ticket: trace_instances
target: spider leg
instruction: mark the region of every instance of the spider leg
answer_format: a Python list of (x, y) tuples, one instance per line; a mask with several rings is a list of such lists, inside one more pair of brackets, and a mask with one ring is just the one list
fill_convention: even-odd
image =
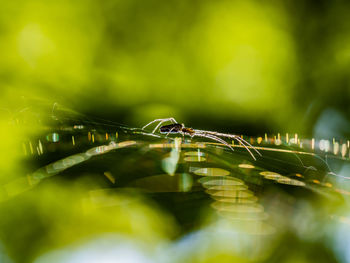
[(163, 120), (161, 119), (156, 119), (148, 123), (144, 126), (143, 125), (142, 130), (144, 129), (153, 123), (159, 121)]
[(247, 144), (251, 147), (261, 156), (260, 152), (259, 152), (252, 146), (244, 140), (238, 136), (236, 137), (232, 137), (236, 140), (242, 144), (244, 148), (248, 151), (255, 161), (256, 159), (254, 155), (250, 150), (248, 146), (245, 144)]
[[(219, 141), (227, 145), (233, 150), (233, 149), (227, 142), (216, 136), (222, 136), (227, 134), (223, 134), (212, 132), (200, 131), (200, 134), (204, 134), (209, 138)], [(254, 160), (256, 160), (255, 156), (254, 155), (246, 145), (238, 139), (236, 138), (239, 136), (230, 135), (228, 136), (224, 136), (226, 137), (236, 139), (237, 141), (242, 143), (243, 147), (247, 150)], [(244, 140), (240, 138), (240, 139), (244, 141)], [(252, 146), (251, 146), (251, 147), (255, 148)], [(260, 152), (259, 155), (261, 155)], [(197, 129), (196, 131), (198, 132)], [(213, 137), (208, 137), (211, 136)], [(217, 135), (218, 134), (220, 135)]]
[(170, 121), (174, 123), (178, 123), (177, 122), (174, 118), (165, 118), (161, 119), (156, 119), (150, 122), (141, 128), (144, 129), (150, 125), (156, 122), (159, 122), (155, 129), (151, 132), (154, 133), (155, 133), (155, 132), (161, 125), (163, 123), (167, 121)]
[[(233, 136), (225, 136), (226, 137), (235, 139), (237, 141), (242, 144), (242, 145), (251, 155), (252, 157), (253, 155), (253, 154), (249, 148), (250, 147), (261, 156), (261, 153), (254, 148), (256, 147), (254, 147), (245, 140), (240, 137), (236, 135), (231, 135)], [(255, 157), (254, 159), (256, 160)], [(223, 136), (225, 135), (221, 135)]]
[(234, 150), (231, 145), (230, 145), (225, 141), (218, 137), (213, 135), (201, 133), (196, 133), (191, 136), (191, 137), (198, 136), (198, 137), (202, 137), (214, 140), (219, 142), (225, 145), (231, 149), (233, 152)]
[(164, 119), (161, 119), (161, 120), (158, 124), (154, 129), (152, 132), (153, 133), (155, 133), (160, 126), (165, 122), (167, 121), (171, 121), (173, 123), (177, 123), (177, 121), (173, 118), (168, 118)]
[(174, 127), (170, 129), (170, 131), (166, 134), (166, 138), (173, 130), (177, 127)]
[(217, 136), (225, 137), (234, 139), (243, 145), (243, 148), (244, 146), (246, 150), (250, 152), (248, 146), (252, 148), (258, 155), (262, 156), (260, 152), (253, 146), (245, 140), (240, 137), (240, 136), (228, 134), (214, 132), (208, 131), (201, 131), (204, 132)]
[[(248, 142), (240, 137), (241, 136), (234, 135), (232, 138), (237, 140), (239, 142), (244, 146), (245, 145), (247, 145), (253, 149), (258, 155), (262, 156), (260, 152), (253, 146)], [(244, 147), (248, 150), (247, 148), (249, 147)], [(231, 138), (230, 136), (229, 138)]]

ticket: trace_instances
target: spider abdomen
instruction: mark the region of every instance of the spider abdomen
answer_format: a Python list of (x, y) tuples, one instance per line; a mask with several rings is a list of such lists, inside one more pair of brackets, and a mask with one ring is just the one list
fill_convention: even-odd
[(166, 134), (169, 133), (178, 133), (182, 131), (183, 126), (180, 124), (177, 123), (173, 124), (167, 125), (160, 127), (160, 133)]

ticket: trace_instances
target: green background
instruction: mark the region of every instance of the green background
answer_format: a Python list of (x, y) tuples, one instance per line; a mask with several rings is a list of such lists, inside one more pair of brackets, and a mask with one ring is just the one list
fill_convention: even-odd
[[(92, 118), (101, 118), (137, 128), (156, 118), (173, 117), (190, 127), (232, 133), (253, 135), (297, 133), (302, 137), (326, 137), (349, 138), (350, 94), (350, 3), (346, 1), (283, 1), (163, 0), (79, 0), (71, 1), (18, 0), (0, 2), (0, 183), (7, 183), (24, 176), (33, 165), (23, 166), (23, 146), (33, 134), (41, 134), (49, 128), (44, 126), (39, 115), (31, 115), (22, 122), (20, 114), (29, 110), (36, 101), (50, 106), (40, 113), (45, 117), (53, 113), (54, 105), (61, 105)], [(174, 219), (153, 204), (133, 196), (118, 195), (115, 200), (132, 205), (110, 210), (105, 207), (97, 211), (94, 204), (88, 203), (82, 208), (85, 192), (74, 184), (59, 184), (53, 180), (45, 187), (14, 199), (0, 207), (0, 262), (27, 262), (54, 249), (68, 245), (80, 238), (104, 232), (125, 233), (135, 240), (141, 239), (150, 246), (145, 251), (151, 250), (176, 236), (177, 226)], [(304, 241), (299, 243), (287, 235), (281, 243), (277, 238), (267, 253), (273, 258), (265, 262), (280, 262), (278, 255), (288, 257), (284, 262), (312, 262), (315, 255), (327, 262), (334, 261), (319, 253), (332, 243), (338, 249), (347, 249), (324, 237), (336, 235), (331, 225), (323, 224), (316, 212), (303, 202), (293, 210), (289, 197), (279, 196), (280, 205), (291, 205), (284, 211), (294, 211), (297, 229), (303, 229), (300, 233), (291, 229)], [(209, 262), (213, 259), (225, 261), (225, 253), (219, 254), (221, 247), (228, 243), (224, 236), (211, 251), (205, 240), (214, 240), (210, 236), (199, 240), (201, 249), (193, 248), (198, 262)], [(96, 199), (103, 205), (113, 198), (97, 193)], [(219, 224), (213, 233), (222, 233), (223, 226)], [(237, 256), (236, 262), (246, 262), (250, 260)], [(289, 254), (288, 248), (295, 244), (294, 252)], [(342, 210), (340, 205), (331, 208)], [(233, 262), (229, 256), (226, 262)], [(339, 214), (348, 213), (346, 209)]]
[(345, 1), (205, 1), (159, 1), (155, 0), (147, 1), (35, 1), (4, 1), (0, 11), (0, 69), (1, 105), (12, 112), (21, 108), (21, 98), (34, 98), (57, 102), (80, 112), (119, 121), (131, 126), (138, 126), (157, 117), (173, 116), (190, 126), (198, 128), (224, 128), (229, 131), (254, 135), (268, 131), (291, 132), (301, 132), (309, 136), (313, 136), (313, 127), (324, 110), (330, 108), (345, 116), (349, 114), (348, 100), (350, 96), (349, 79), (350, 45), (348, 16), (350, 5)]

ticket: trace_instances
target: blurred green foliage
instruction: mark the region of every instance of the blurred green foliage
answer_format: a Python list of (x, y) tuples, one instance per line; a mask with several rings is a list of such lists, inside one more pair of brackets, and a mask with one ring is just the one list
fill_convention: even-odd
[[(350, 63), (350, 3), (343, 1), (312, 1), (196, 0), (147, 0), (105, 0), (50, 1), (38, 0), (2, 1), (0, 11), (0, 127), (1, 146), (0, 163), (0, 181), (8, 182), (24, 174), (25, 167), (19, 165), (23, 154), (22, 143), (28, 136), (42, 131), (42, 126), (35, 117), (21, 126), (13, 125), (18, 115), (28, 107), (27, 99), (36, 99), (65, 105), (77, 111), (139, 127), (155, 118), (173, 116), (181, 122), (201, 128), (222, 129), (250, 134), (262, 134), (267, 131), (282, 132), (299, 132), (312, 136), (315, 124), (324, 111), (331, 108), (343, 116), (349, 117), (350, 79), (349, 69)], [(174, 237), (177, 230), (172, 218), (144, 200), (136, 200), (128, 195), (117, 196), (121, 201), (134, 204), (127, 209), (119, 207), (96, 212), (93, 204), (89, 203), (82, 207), (83, 194), (77, 189), (49, 185), (46, 191), (29, 193), (1, 207), (0, 227), (4, 230), (0, 244), (0, 262), (2, 241), (9, 247), (6, 253), (17, 262), (29, 261), (52, 249), (69, 244), (82, 237), (89, 237), (102, 232), (124, 232), (136, 239), (144, 240), (155, 246)], [(188, 256), (195, 262), (227, 261), (248, 262), (233, 252), (215, 250), (212, 254), (202, 242), (198, 254)], [(19, 233), (5, 232), (24, 222), (29, 224)], [(311, 262), (296, 254), (284, 262)], [(32, 237), (34, 241), (26, 255), (15, 254), (25, 250)], [(100, 200), (108, 203), (108, 196), (101, 195)], [(38, 238), (39, 233), (44, 233), (43, 238)], [(225, 244), (224, 237), (218, 244)]]
[(37, 129), (36, 123), (31, 127), (16, 129), (9, 122), (29, 105), (23, 101), (34, 98), (62, 104), (81, 112), (139, 127), (155, 118), (172, 116), (189, 126), (248, 134), (262, 134), (266, 132), (300, 132), (312, 137), (315, 123), (325, 109), (332, 108), (344, 115), (349, 116), (350, 78), (348, 72), (350, 60), (349, 23), (347, 17), (350, 7), (346, 1), (297, 2), (289, 1), (208, 1), (156, 1), (121, 1), (117, 0), (97, 1), (17, 1), (3, 1), (0, 11), (0, 72), (1, 138), (9, 138), (2, 143), (6, 153), (1, 170), (12, 171), (16, 159), (17, 139), (26, 135), (28, 131)]
[[(267, 1), (263, 3), (256, 1), (173, 1), (120, 1), (116, 0), (100, 1), (67, 1), (49, 2), (40, 0), (28, 1), (5, 1), (0, 11), (0, 82), (2, 93), (2, 104), (6, 107), (15, 108), (22, 97), (37, 97), (67, 105), (80, 111), (119, 118), (131, 125), (137, 125), (150, 119), (169, 115), (196, 122), (197, 117), (206, 116), (207, 122), (218, 120), (216, 126), (238, 127), (247, 124), (255, 131), (263, 132), (261, 128), (278, 129), (285, 131), (310, 131), (315, 121), (324, 108), (333, 107), (348, 114), (347, 100), (350, 96), (348, 69), (350, 59), (349, 24), (347, 17), (350, 6), (344, 1), (321, 2)], [(126, 112), (121, 116), (113, 113), (121, 111)], [(224, 120), (236, 124), (223, 124)], [(246, 134), (248, 129), (241, 128)]]

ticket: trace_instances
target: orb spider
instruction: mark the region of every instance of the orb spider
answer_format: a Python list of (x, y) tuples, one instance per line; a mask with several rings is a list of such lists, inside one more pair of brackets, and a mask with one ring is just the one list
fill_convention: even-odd
[[(155, 133), (159, 129), (160, 134), (166, 134), (167, 137), (170, 134), (181, 134), (182, 136), (187, 135), (192, 138), (196, 136), (210, 139), (221, 143), (228, 147), (233, 151), (234, 151), (233, 147), (220, 137), (233, 139), (240, 143), (243, 147), (247, 150), (254, 160), (256, 160), (256, 158), (252, 152), (249, 148), (252, 148), (257, 154), (261, 156), (260, 152), (256, 150), (253, 146), (239, 136), (237, 135), (228, 134), (211, 131), (200, 130), (186, 127), (185, 128), (184, 124), (180, 124), (173, 118), (166, 118), (162, 119), (155, 119), (141, 128), (144, 129), (155, 122), (159, 122), (153, 130), (152, 133)], [(166, 122), (172, 122), (172, 124), (163, 126), (161, 125)]]

